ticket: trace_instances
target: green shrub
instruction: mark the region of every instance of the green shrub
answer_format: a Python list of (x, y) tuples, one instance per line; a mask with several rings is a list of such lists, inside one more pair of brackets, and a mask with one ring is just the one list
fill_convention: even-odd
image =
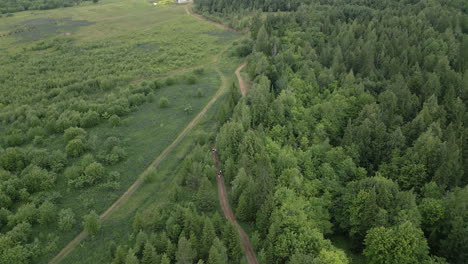
[(136, 94), (132, 94), (134, 95), (129, 96), (128, 100), (130, 104), (130, 106), (138, 106), (142, 104), (146, 101), (145, 96), (144, 94), (138, 93)]
[(197, 79), (196, 76), (192, 75), (190, 75), (186, 77), (186, 83), (190, 85), (196, 84), (197, 83)]
[(112, 115), (109, 119), (109, 123), (114, 127), (116, 127), (120, 125), (121, 121), (120, 117), (116, 115)]
[(21, 150), (17, 148), (7, 148), (5, 152), (0, 155), (0, 166), (4, 169), (10, 171), (17, 171), (22, 170), (25, 166), (25, 160), (23, 152), (21, 152)]
[(188, 105), (184, 108), (184, 112), (187, 114), (191, 114), (193, 111), (193, 109), (191, 105), (190, 104)]
[(30, 193), (41, 191), (46, 191), (50, 190), (54, 187), (55, 179), (55, 173), (50, 173), (46, 170), (34, 165), (29, 165), (22, 173), (22, 178), (25, 185), (27, 189)]
[(169, 103), (169, 101), (167, 97), (161, 97), (159, 101), (159, 105), (161, 108), (165, 108), (168, 107)]
[(165, 85), (158, 80), (155, 80), (152, 84), (151, 88), (155, 90), (161, 89), (161, 88)]
[(107, 174), (106, 170), (103, 165), (97, 162), (93, 162), (86, 167), (84, 171), (84, 175), (86, 178), (86, 182), (92, 185), (105, 179)]
[(91, 211), (89, 214), (83, 217), (83, 227), (86, 232), (92, 236), (96, 235), (100, 230), (101, 228), (101, 224), (98, 216), (95, 211)]
[(80, 123), (82, 127), (88, 128), (96, 126), (98, 123), (99, 125), (100, 118), (99, 114), (95, 111), (88, 111), (88, 112), (84, 114), (83, 118), (82, 118)]
[(70, 127), (64, 131), (64, 138), (66, 142), (68, 142), (73, 139), (79, 138), (85, 135), (86, 135), (86, 131), (84, 129), (77, 127)]
[(176, 80), (170, 77), (168, 78), (167, 78), (165, 82), (167, 86), (171, 86), (175, 84), (176, 82)]
[(64, 232), (69, 230), (74, 226), (76, 221), (75, 219), (75, 215), (71, 209), (63, 209), (59, 211), (58, 223), (59, 229)]
[(196, 75), (203, 75), (205, 70), (203, 69), (205, 68), (197, 68), (199, 69), (195, 69), (194, 72)]
[(85, 151), (85, 146), (81, 139), (72, 139), (67, 145), (65, 151), (67, 154), (68, 155), (72, 157), (78, 157), (84, 153)]
[(198, 88), (195, 94), (196, 95), (194, 96), (199, 98), (203, 97), (204, 94), (202, 89), (200, 88)]

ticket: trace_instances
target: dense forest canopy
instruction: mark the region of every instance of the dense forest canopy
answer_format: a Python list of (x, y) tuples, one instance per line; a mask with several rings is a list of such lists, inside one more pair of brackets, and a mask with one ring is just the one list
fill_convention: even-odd
[[(223, 56), (225, 66), (248, 57), (247, 73), (252, 81), (247, 96), (241, 97), (235, 84), (231, 87), (218, 113), (220, 128), (216, 135), (201, 132), (194, 137), (188, 154), (176, 158), (182, 162), (170, 173), (180, 181), (163, 201), (149, 205), (134, 215), (130, 235), (119, 235), (120, 241), (109, 241), (107, 263), (119, 264), (182, 263), (243, 263), (243, 252), (236, 227), (221, 217), (217, 206), (213, 159), (209, 149), (216, 143), (229, 193), (229, 199), (237, 219), (246, 226), (259, 263), (317, 264), (376, 263), (464, 264), (468, 258), (468, 2), (439, 0), (195, 0), (193, 9), (209, 18), (225, 22), (237, 28), (249, 28), (250, 38), (237, 41), (229, 56)], [(90, 43), (78, 46), (65, 38), (38, 41), (22, 51), (40, 53), (53, 50), (52, 62), (22, 54), (0, 54), (4, 67), (1, 72), (0, 125), (0, 263), (33, 263), (56, 250), (63, 234), (76, 230), (79, 223), (93, 237), (102, 229), (97, 212), (92, 211), (81, 219), (84, 209), (77, 211), (60, 204), (64, 191), (87, 196), (90, 188), (118, 192), (121, 176), (111, 169), (129, 159), (124, 140), (107, 132), (95, 136), (89, 129), (100, 127), (119, 129), (125, 117), (152, 101), (161, 90), (177, 83), (192, 84), (205, 73), (196, 71), (178, 79), (167, 78), (128, 84), (139, 68), (151, 63), (147, 53), (133, 53), (117, 62), (113, 59), (130, 50), (136, 52), (135, 46), (113, 46)], [(25, 2), (0, 0), (0, 12), (50, 8), (73, 5), (78, 2)], [(174, 61), (188, 54), (172, 47), (157, 62)], [(158, 108), (167, 108), (170, 103), (166, 97), (160, 97)], [(93, 200), (81, 198), (78, 202), (88, 209)], [(30, 73), (37, 75), (36, 82), (29, 82)], [(65, 56), (73, 56), (75, 63), (69, 63)], [(155, 173), (146, 176), (145, 181), (151, 181)]]
[[(348, 0), (326, 1), (245, 1), (197, 0), (195, 10), (236, 26), (233, 13), (251, 14), (250, 29), (252, 40), (244, 42), (243, 53), (250, 53), (248, 71), (253, 81), (252, 87), (245, 99), (240, 100), (233, 110), (233, 118), (222, 127), (217, 138), (225, 173), (232, 185), (234, 203), (239, 218), (255, 225), (260, 238), (259, 257), (261, 263), (332, 263), (320, 260), (324, 254), (342, 264), (340, 251), (332, 248), (321, 236), (328, 238), (344, 235), (352, 242), (354, 252), (362, 253), (369, 263), (466, 263), (468, 256), (468, 186), (468, 116), (466, 111), (468, 99), (468, 1), (378, 1)], [(259, 15), (258, 11), (289, 11)]]
[(5, 13), (10, 13), (29, 10), (44, 10), (65, 7), (69, 7), (74, 6), (86, 1), (91, 1), (96, 3), (100, 0), (20, 0), (22, 1), (14, 0), (0, 0), (0, 14)]

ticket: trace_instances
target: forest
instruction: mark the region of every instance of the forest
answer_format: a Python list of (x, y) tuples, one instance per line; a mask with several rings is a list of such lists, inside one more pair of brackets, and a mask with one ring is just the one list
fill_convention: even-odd
[[(145, 33), (133, 33), (132, 22), (139, 19), (130, 17), (116, 37), (80, 42), (78, 38), (53, 38), (32, 42), (17, 50), (0, 54), (4, 69), (0, 74), (0, 263), (24, 264), (45, 263), (82, 229), (89, 235), (63, 263), (162, 264), (206, 264), (247, 263), (237, 227), (222, 216), (217, 197), (216, 174), (211, 149), (217, 147), (231, 207), (248, 236), (259, 264), (366, 264), (465, 264), (468, 256), (468, 2), (437, 0), (196, 0), (188, 8), (212, 21), (221, 22), (247, 34), (231, 43), (234, 33), (217, 31), (182, 17), (184, 7), (174, 7), (172, 25), (162, 29), (152, 25)], [(166, 163), (171, 163), (145, 175), (143, 188), (128, 211), (107, 222), (101, 221), (98, 215), (120, 195), (144, 166), (124, 168), (151, 158), (170, 140), (142, 143), (153, 121), (159, 128), (178, 119), (184, 125), (200, 107), (219, 82), (228, 82), (229, 86), (217, 107), (208, 112), (208, 117)], [(251, 81), (246, 96), (242, 97), (237, 83), (226, 73), (243, 60), (248, 62), (244, 75)], [(202, 67), (177, 76), (152, 77), (146, 65), (153, 65), (157, 74), (198, 62), (203, 62)], [(197, 40), (195, 49), (188, 52), (182, 48), (183, 36)], [(209, 60), (209, 54), (219, 52), (221, 43), (227, 47), (220, 60)], [(165, 133), (175, 135), (178, 128), (169, 127)], [(149, 29), (155, 37), (162, 33), (166, 41), (148, 35)], [(163, 16), (163, 12), (139, 17)], [(156, 129), (154, 139), (163, 134)], [(157, 111), (144, 110), (153, 105)]]
[(91, 1), (96, 4), (99, 0), (23, 0), (19, 1), (15, 0), (0, 0), (0, 15), (3, 13), (10, 14), (16, 12), (31, 10), (44, 10), (57, 8), (68, 7), (74, 6), (86, 1)]
[[(337, 237), (346, 237), (352, 253), (361, 255), (363, 263), (465, 263), (468, 259), (468, 132), (467, 128), (468, 72), (468, 3), (464, 1), (415, 0), (411, 1), (362, 1), (358, 0), (306, 1), (297, 6), (294, 1), (241, 1), (197, 0), (195, 10), (235, 25), (233, 13), (251, 14), (249, 26), (251, 34), (248, 71), (253, 83), (249, 92), (233, 109), (232, 118), (221, 127), (217, 139), (225, 174), (232, 187), (232, 202), (238, 218), (252, 225), (260, 242), (257, 253), (260, 263), (348, 263), (347, 257), (332, 244)], [(261, 17), (258, 12), (271, 11)]]

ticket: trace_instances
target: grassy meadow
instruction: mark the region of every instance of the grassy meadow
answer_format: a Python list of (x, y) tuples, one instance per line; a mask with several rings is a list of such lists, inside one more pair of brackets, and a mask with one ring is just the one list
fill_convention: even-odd
[[(221, 79), (215, 69), (215, 57), (234, 41), (239, 35), (221, 29), (186, 14), (182, 5), (155, 6), (145, 1), (111, 1), (96, 4), (84, 3), (79, 6), (45, 11), (28, 11), (16, 13), (11, 17), (0, 17), (0, 132), (3, 136), (0, 142), (0, 172), (5, 182), (35, 177), (42, 181), (47, 178), (51, 184), (39, 189), (19, 184), (6, 202), (0, 219), (2, 231), (7, 234), (19, 223), (30, 223), (30, 236), (21, 245), (31, 263), (45, 263), (82, 230), (82, 217), (92, 211), (101, 213), (113, 203), (175, 138), (209, 101), (221, 85)], [(106, 254), (107, 240), (125, 236), (127, 232), (121, 227), (132, 221), (134, 210), (147, 203), (162, 200), (175, 176), (171, 173), (190, 146), (192, 140), (201, 137), (193, 132), (161, 166), (150, 188), (145, 186), (129, 204), (133, 209), (123, 208), (104, 225), (100, 237), (79, 247), (65, 263), (71, 263), (75, 260), (81, 263), (87, 246), (97, 247), (87, 263), (98, 263)], [(71, 224), (64, 228), (61, 212), (70, 208), (72, 215)], [(44, 218), (43, 204), (52, 205), (49, 221), (34, 220)], [(236, 66), (225, 60), (219, 63), (223, 71)], [(0, 193), (10, 195), (6, 185), (0, 185)], [(22, 160), (21, 164), (12, 162), (9, 157)], [(215, 111), (210, 109), (209, 116), (216, 117)], [(215, 121), (206, 120), (211, 126)]]
[[(225, 101), (226, 93), (230, 86), (236, 82), (234, 71), (237, 66), (242, 62), (240, 59), (232, 57), (227, 52), (226, 56), (222, 56), (218, 62), (218, 66), (225, 79), (225, 85), (219, 89), (224, 89), (224, 94), (208, 111), (205, 115), (189, 134), (182, 140), (159, 166), (150, 173), (150, 179), (145, 182), (125, 204), (111, 215), (102, 225), (102, 230), (94, 237), (89, 237), (82, 242), (62, 263), (68, 264), (77, 263), (109, 263), (112, 259), (112, 250), (115, 250), (115, 245), (124, 245), (128, 247), (132, 247), (137, 234), (132, 231), (132, 227), (136, 214), (151, 214), (157, 209), (174, 203), (176, 188), (180, 188), (180, 184), (183, 167), (183, 162), (187, 155), (198, 145), (210, 144), (214, 140), (219, 124), (218, 119)], [(217, 188), (215, 178), (211, 178), (213, 192), (217, 194)], [(222, 212), (219, 203), (215, 202), (217, 211)], [(193, 193), (184, 193), (185, 196), (191, 197)], [(207, 147), (206, 152), (211, 151)]]

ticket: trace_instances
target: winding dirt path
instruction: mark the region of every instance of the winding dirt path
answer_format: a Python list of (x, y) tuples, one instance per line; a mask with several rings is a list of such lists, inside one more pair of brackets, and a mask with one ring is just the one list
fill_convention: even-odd
[[(241, 243), (244, 250), (246, 258), (249, 264), (258, 264), (255, 253), (252, 247), (247, 235), (243, 229), (236, 220), (233, 212), (230, 207), (225, 186), (224, 177), (220, 169), (220, 164), (218, 155), (217, 151), (212, 151), (213, 156), (217, 173), (216, 174), (216, 178), (218, 189), (218, 198), (219, 198), (222, 210), (225, 216), (228, 220), (235, 225), (240, 236)], [(216, 149), (216, 147), (212, 145), (212, 149)]]
[(243, 79), (240, 72), (247, 64), (247, 62), (245, 62), (237, 68), (235, 72), (236, 76), (238, 80), (239, 86), (242, 96), (245, 96), (247, 91), (247, 87), (244, 80)]
[[(236, 220), (234, 213), (230, 207), (229, 202), (227, 197), (227, 193), (225, 185), (224, 177), (221, 171), (219, 158), (217, 150), (215, 145), (213, 145), (212, 150), (216, 171), (216, 178), (218, 190), (218, 196), (222, 210), (227, 220), (235, 225), (240, 236), (241, 241), (245, 254), (247, 260), (249, 264), (258, 264), (255, 253), (252, 247), (248, 236), (243, 229)], [(239, 83), (239, 87), (241, 91), (242, 96), (245, 96), (247, 89), (245, 83), (240, 74), (241, 70), (248, 64), (245, 62), (237, 68), (235, 72), (237, 78)]]

